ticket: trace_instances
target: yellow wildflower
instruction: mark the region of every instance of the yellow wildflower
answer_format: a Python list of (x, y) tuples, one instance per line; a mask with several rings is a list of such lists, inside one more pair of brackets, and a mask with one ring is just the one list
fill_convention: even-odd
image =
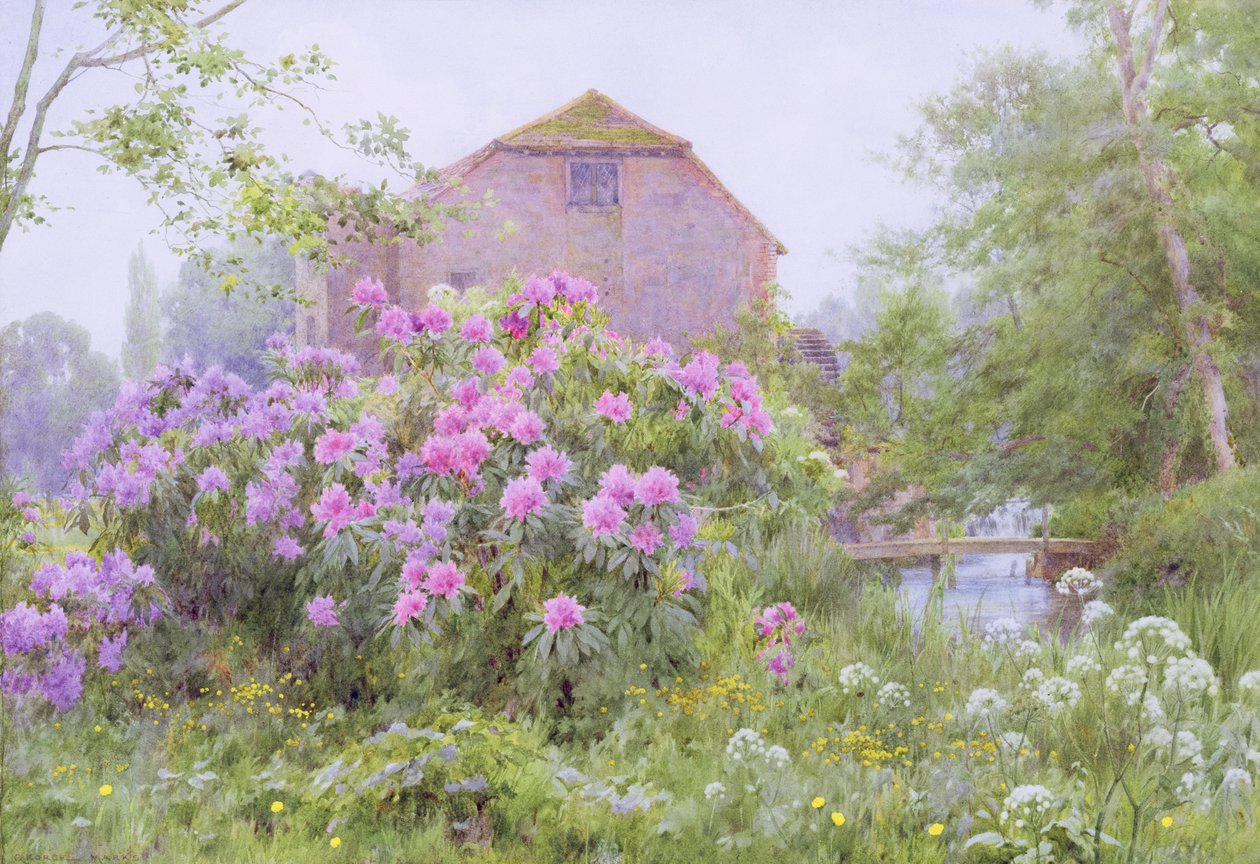
[(836, 827), (840, 827), (844, 825), (846, 821), (846, 818), (842, 812), (831, 812), (831, 820)]
[(334, 848), (338, 848), (341, 844), (341, 838), (338, 836), (334, 836), (336, 837), (331, 838), (329, 842), (330, 847)]
[(824, 806), (826, 802), (823, 797), (819, 796), (814, 798), (811, 803), (812, 809), (820, 809)]
[(943, 833), (944, 827), (942, 823), (937, 822), (929, 826), (927, 830), (930, 836), (936, 837), (941, 835)]
[(1173, 817), (1169, 815), (1166, 815), (1160, 820), (1160, 824), (1165, 828), (1171, 828), (1174, 822)]
[(107, 797), (112, 795), (113, 790), (112, 785), (108, 784), (104, 784), (98, 789), (100, 797)]
[(270, 809), (272, 813), (277, 813), (281, 812), (284, 808), (283, 802), (277, 800), (271, 803)]

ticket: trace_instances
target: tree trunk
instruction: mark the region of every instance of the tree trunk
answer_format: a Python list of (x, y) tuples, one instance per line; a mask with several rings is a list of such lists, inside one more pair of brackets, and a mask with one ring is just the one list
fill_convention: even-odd
[[(1182, 438), (1172, 434), (1166, 442), (1160, 466), (1159, 483), (1161, 498), (1166, 501), (1171, 499), (1177, 488), (1177, 477), (1182, 449)], [(1190, 366), (1180, 366), (1169, 381), (1165, 405), (1165, 416), (1171, 422), (1175, 417), (1181, 391), (1190, 372)]]
[(1175, 182), (1175, 175), (1154, 146), (1152, 121), (1146, 95), (1155, 58), (1162, 43), (1168, 0), (1158, 0), (1153, 14), (1147, 49), (1140, 70), (1135, 59), (1131, 34), (1132, 16), (1113, 2), (1107, 4), (1108, 21), (1115, 42), (1126, 124), (1132, 135), (1147, 193), (1153, 206), (1155, 223), (1180, 315), (1182, 331), (1203, 396), (1208, 417), (1208, 429), (1218, 474), (1236, 466), (1237, 461), (1231, 445), (1228, 424), (1228, 408), (1221, 374), (1211, 354), (1213, 339), (1206, 316), (1200, 307), (1200, 297), (1190, 278), (1190, 267), (1185, 240), (1175, 221), (1171, 191)]

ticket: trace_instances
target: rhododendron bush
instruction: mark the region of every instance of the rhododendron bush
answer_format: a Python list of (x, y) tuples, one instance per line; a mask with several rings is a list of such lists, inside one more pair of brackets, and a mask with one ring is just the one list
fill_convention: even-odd
[[(222, 371), (160, 368), (149, 382), (126, 385), (112, 410), (92, 420), (64, 459), (77, 474), (76, 519), (98, 531), (96, 547), (107, 567), (153, 576), (154, 609), (169, 612), (172, 622), (215, 628), (237, 621), (280, 636), (301, 627), (312, 638), (361, 641), (381, 632), (437, 644), (453, 633), (476, 631), (501, 677), (517, 668), (550, 669), (554, 657), (567, 677), (582, 663), (614, 653), (635, 663), (648, 645), (672, 663), (689, 656), (708, 545), (702, 538), (703, 517), (712, 507), (732, 508), (731, 519), (754, 520), (790, 497), (800, 469), (795, 449), (776, 447), (772, 419), (755, 378), (740, 364), (703, 353), (681, 358), (662, 340), (637, 345), (608, 330), (590, 282), (558, 273), (511, 284), (502, 297), (477, 307), (445, 294), (416, 312), (392, 303), (380, 283), (365, 279), (354, 286), (352, 315), (381, 338), (380, 374), (367, 374), (356, 358), (328, 348), (295, 347), (279, 336), (267, 343), (275, 380), (261, 391)], [(137, 613), (116, 611), (117, 631)], [(89, 566), (67, 558), (64, 568)]]

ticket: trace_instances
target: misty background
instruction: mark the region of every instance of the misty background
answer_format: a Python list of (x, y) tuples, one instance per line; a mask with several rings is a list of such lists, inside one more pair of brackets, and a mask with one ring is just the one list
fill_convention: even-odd
[[(500, 135), (595, 87), (651, 122), (688, 139), (720, 178), (789, 248), (779, 263), (780, 282), (791, 296), (788, 311), (798, 318), (829, 295), (845, 295), (852, 269), (845, 253), (881, 221), (913, 227), (925, 223), (934, 203), (930, 190), (903, 184), (893, 172), (870, 159), (914, 126), (913, 106), (927, 95), (947, 88), (975, 47), (1010, 44), (1066, 57), (1078, 48), (1057, 10), (1042, 11), (1017, 0), (854, 2), (477, 2), (473, 0), (381, 0), (352, 4), (315, 0), (253, 0), (225, 19), (233, 38), (252, 55), (270, 58), (315, 42), (338, 62), (336, 83), (310, 100), (331, 126), (380, 112), (397, 116), (411, 132), (410, 150), (426, 165), (444, 166)], [(94, 349), (116, 358), (124, 339), (128, 257), (142, 241), (163, 291), (175, 281), (181, 263), (151, 231), (158, 220), (133, 180), (97, 174), (91, 155), (62, 152), (43, 159), (32, 189), (63, 209), (50, 215), (50, 224), (14, 235), (0, 260), (0, 325), (49, 309), (88, 328)], [(286, 153), (295, 168), (379, 182), (374, 167), (330, 145), (292, 116), (267, 129), (275, 151)], [(10, 92), (28, 25), (28, 3), (6, 0), (0, 7), (0, 92)], [(50, 3), (45, 25), (49, 43), (70, 47), (100, 39), (91, 18), (67, 1)], [(90, 79), (73, 84), (50, 118), (50, 129), (63, 128), (88, 106), (125, 95), (105, 93)], [(35, 84), (47, 83), (58, 66), (57, 58), (42, 55)]]

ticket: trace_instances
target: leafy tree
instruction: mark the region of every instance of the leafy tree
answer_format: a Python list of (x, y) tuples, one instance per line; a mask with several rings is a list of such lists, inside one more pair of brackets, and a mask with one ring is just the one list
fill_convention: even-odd
[[(164, 328), (162, 358), (168, 365), (188, 361), (198, 370), (219, 366), (240, 376), (254, 386), (262, 386), (269, 377), (263, 352), (266, 339), (275, 332), (289, 333), (293, 330), (294, 301), (283, 297), (252, 298), (223, 294), (212, 274), (194, 261), (187, 261), (181, 267), (177, 282), (161, 295), (161, 306)], [(216, 252), (216, 258), (235, 257), (269, 283), (280, 286), (282, 295), (291, 294), (294, 286), (294, 263), (279, 240), (260, 244), (240, 243), (233, 250)]]
[(125, 313), (126, 340), (122, 348), (123, 375), (132, 380), (143, 380), (152, 372), (157, 363), (161, 338), (161, 311), (158, 300), (157, 278), (151, 263), (144, 254), (143, 246), (139, 245), (130, 258), (128, 269), (129, 301)]
[[(384, 114), (334, 129), (323, 123), (304, 96), (332, 78), (333, 61), (316, 46), (260, 62), (233, 45), (223, 21), (247, 1), (163, 0), (140, 3), (111, 0), (77, 3), (75, 9), (89, 12), (104, 33), (95, 47), (69, 52), (48, 44), (44, 29), (46, 0), (33, 0), (27, 39), (10, 104), (0, 127), (0, 251), (14, 226), (44, 223), (53, 204), (35, 190), (36, 169), (65, 151), (87, 152), (99, 158), (98, 171), (134, 177), (162, 216), (160, 225), (174, 250), (217, 270), (227, 291), (249, 276), (238, 260), (214, 258), (208, 249), (224, 239), (279, 237), (291, 250), (321, 261), (340, 260), (325, 234), (330, 220), (336, 220), (348, 239), (377, 239), (377, 226), (388, 225), (390, 233), (428, 241), (442, 228), (442, 217), (467, 218), (469, 207), (430, 206), (425, 200), (394, 196), (385, 183), (366, 187), (320, 176), (294, 177), (283, 156), (266, 147), (264, 130), (273, 111), (297, 110), (320, 135), (410, 181), (434, 176), (407, 155), (408, 132)], [(96, 106), (61, 130), (48, 128), (49, 114), (73, 82), (89, 79), (101, 86), (111, 78), (126, 84), (129, 100)], [(31, 89), (42, 54), (59, 60), (61, 67), (47, 70), (52, 83), (40, 94)]]
[(113, 401), (120, 381), (114, 362), (101, 353), (91, 350), (88, 330), (47, 311), (0, 329), (0, 392), (6, 397), (0, 401), (0, 470), (11, 476), (23, 476), (40, 489), (51, 492), (62, 488), (67, 475), (62, 466), (61, 451), (72, 443), (86, 418), (93, 412), (108, 407)]

